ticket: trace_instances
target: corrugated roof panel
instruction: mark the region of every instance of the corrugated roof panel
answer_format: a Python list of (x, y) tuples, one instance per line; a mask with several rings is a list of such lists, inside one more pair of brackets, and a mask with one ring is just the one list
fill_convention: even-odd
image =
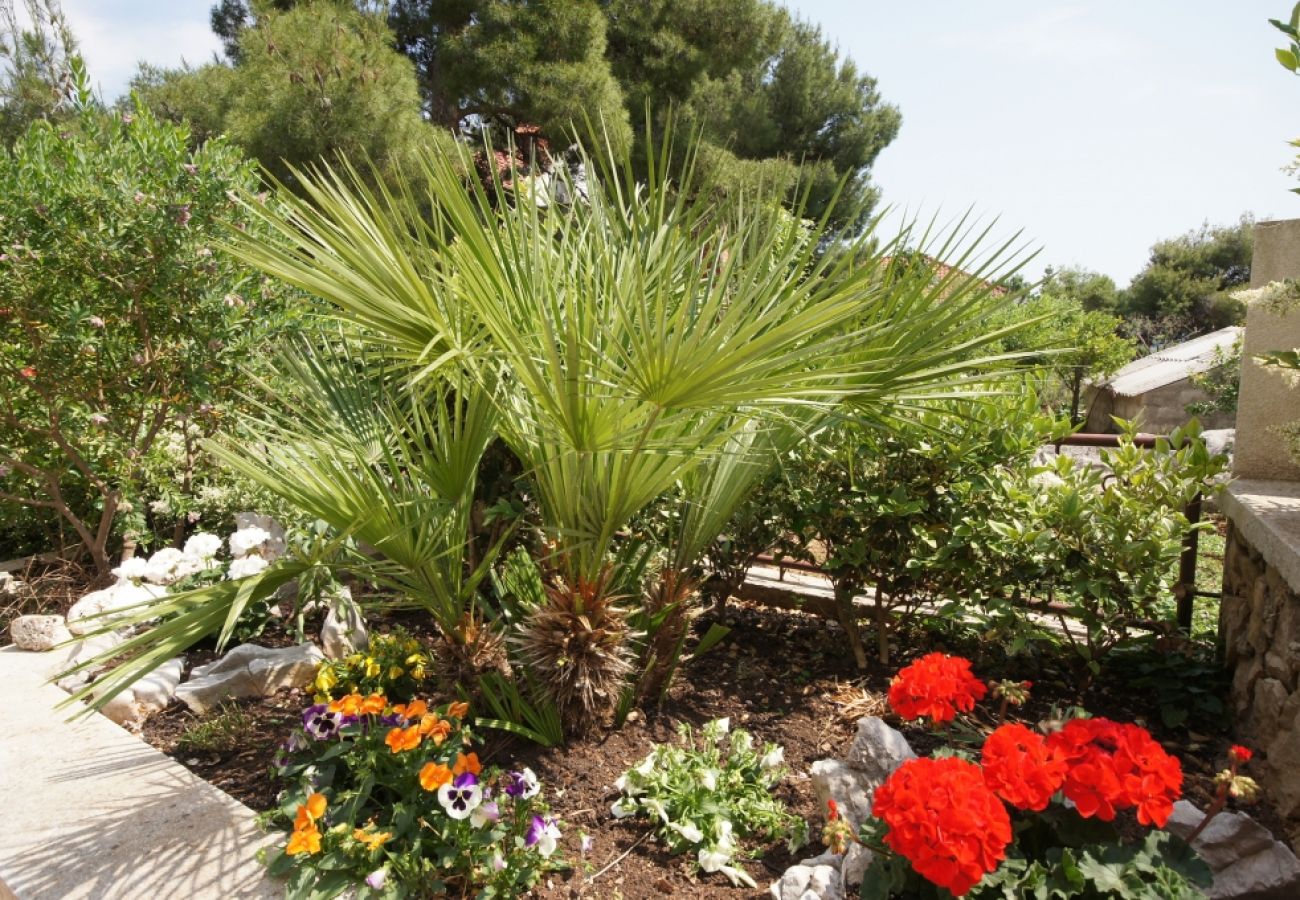
[(1179, 381), (1213, 367), (1216, 350), (1228, 351), (1244, 331), (1241, 327), (1231, 326), (1159, 351), (1132, 362), (1117, 372), (1101, 385), (1119, 396), (1134, 397)]

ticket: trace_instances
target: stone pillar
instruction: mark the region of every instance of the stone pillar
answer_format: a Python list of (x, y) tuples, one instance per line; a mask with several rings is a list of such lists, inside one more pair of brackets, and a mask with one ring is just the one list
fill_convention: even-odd
[[(1253, 306), (1248, 310), (1244, 342), (1233, 473), (1236, 477), (1246, 479), (1300, 481), (1300, 467), (1287, 454), (1282, 440), (1271, 431), (1272, 426), (1300, 418), (1300, 389), (1294, 387), (1275, 370), (1265, 369), (1254, 362), (1253, 355), (1268, 351), (1300, 348), (1300, 309), (1280, 317)], [(1255, 227), (1250, 287), (1255, 288), (1288, 278), (1300, 279), (1300, 219), (1257, 223)]]

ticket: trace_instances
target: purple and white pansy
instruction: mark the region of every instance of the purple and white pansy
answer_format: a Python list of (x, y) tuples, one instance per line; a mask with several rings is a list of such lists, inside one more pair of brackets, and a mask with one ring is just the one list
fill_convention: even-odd
[(525, 837), (525, 846), (536, 849), (541, 856), (548, 857), (553, 854), (562, 835), (553, 818), (546, 816), (534, 815)]
[(528, 799), (538, 794), (540, 790), (540, 783), (535, 773), (530, 768), (526, 767), (519, 771), (513, 771), (506, 773), (503, 777), (503, 784), (505, 793), (514, 799)]
[(451, 818), (461, 820), (468, 818), (483, 801), (483, 788), (475, 774), (466, 772), (438, 788), (437, 796), (440, 803)]

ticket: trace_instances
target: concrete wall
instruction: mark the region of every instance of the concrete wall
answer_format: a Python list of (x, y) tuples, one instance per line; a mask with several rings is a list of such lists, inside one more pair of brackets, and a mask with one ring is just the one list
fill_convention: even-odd
[[(1193, 417), (1185, 410), (1189, 404), (1206, 400), (1209, 396), (1191, 383), (1190, 379), (1185, 379), (1136, 397), (1114, 396), (1104, 389), (1095, 393), (1085, 427), (1088, 432), (1110, 433), (1116, 430), (1110, 417), (1115, 416), (1124, 419), (1139, 419), (1141, 431), (1157, 434), (1167, 434), (1175, 428), (1186, 424)], [(1232, 414), (1216, 413), (1211, 415), (1197, 417), (1204, 429), (1233, 428), (1236, 420)]]
[[(1300, 310), (1278, 317), (1253, 306), (1247, 313), (1233, 474), (1242, 479), (1300, 481), (1300, 466), (1291, 460), (1281, 439), (1271, 431), (1272, 426), (1300, 418), (1300, 390), (1293, 387), (1275, 371), (1264, 369), (1253, 361), (1253, 355), (1267, 351), (1300, 348)], [(1251, 288), (1261, 287), (1272, 281), (1300, 277), (1300, 219), (1257, 223), (1255, 228), (1251, 278)]]

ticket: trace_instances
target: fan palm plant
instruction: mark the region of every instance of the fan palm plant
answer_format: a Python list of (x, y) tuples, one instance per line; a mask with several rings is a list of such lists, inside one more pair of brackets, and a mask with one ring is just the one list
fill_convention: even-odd
[(263, 454), (221, 449), (224, 460), (351, 533), (380, 552), (389, 584), (424, 600), (447, 633), (481, 577), (449, 563), (463, 540), (464, 492), (436, 477), (451, 474), (468, 486), (490, 430), (503, 439), (525, 467), (551, 546), (547, 597), (521, 626), (518, 641), (533, 676), (560, 701), (571, 728), (599, 719), (629, 669), (628, 626), (608, 569), (616, 533), (684, 477), (700, 487), (703, 501), (678, 552), (678, 569), (716, 534), (747, 484), (808, 421), (839, 408), (878, 418), (889, 405), (944, 391), (988, 365), (980, 350), (997, 339), (982, 322), (998, 298), (989, 283), (1024, 264), (1009, 241), (971, 264), (985, 237), (959, 226), (923, 242), (922, 249), (954, 257), (975, 277), (893, 278), (887, 259), (911, 234), (880, 242), (871, 228), (846, 243), (823, 222), (791, 227), (791, 215), (765, 202), (716, 203), (697, 188), (690, 159), (670, 174), (668, 160), (679, 158), (666, 139), (639, 180), (625, 155), (611, 150), (582, 162), (596, 177), (577, 183), (559, 167), (550, 192), (523, 192), (520, 172), (488, 185), (464, 178), (473, 161), (465, 147), (424, 157), (429, 195), (369, 186), (348, 165), (296, 173), (299, 195), (249, 207), (277, 238), (261, 242), (233, 233), (229, 249), (245, 261), (326, 301), (360, 348), (352, 391), (377, 378), (401, 400), (352, 398), (322, 364), (294, 363), (304, 385), (318, 380), (324, 408), (353, 415), (364, 406), (374, 428), (305, 429), (295, 413), (268, 416)]

